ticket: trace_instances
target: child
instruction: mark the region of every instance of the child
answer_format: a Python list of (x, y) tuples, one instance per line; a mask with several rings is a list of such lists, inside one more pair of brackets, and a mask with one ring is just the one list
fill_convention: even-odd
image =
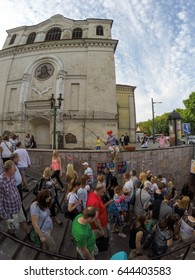
[(114, 194), (113, 201), (116, 207), (119, 214), (120, 215), (116, 215), (118, 216), (113, 215), (113, 225), (112, 232), (118, 232), (119, 230), (119, 236), (124, 238), (127, 236), (122, 232), (124, 225), (124, 215), (122, 210), (121, 203), (122, 202), (124, 198), (122, 194), (122, 188), (121, 188), (118, 186), (114, 188)]

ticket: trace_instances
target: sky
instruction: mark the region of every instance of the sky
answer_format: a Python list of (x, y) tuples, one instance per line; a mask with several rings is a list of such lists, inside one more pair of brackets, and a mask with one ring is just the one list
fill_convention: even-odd
[(119, 42), (115, 53), (116, 83), (134, 86), (136, 87), (135, 92), (136, 118), (137, 122), (152, 119), (152, 97), (154, 104), (154, 115), (159, 116), (166, 112), (171, 112), (177, 108), (184, 108), (183, 100), (187, 99), (190, 93), (195, 91), (195, 0), (77, 0), (0, 0), (0, 49), (1, 49), (7, 36), (6, 30), (25, 25), (30, 26), (41, 22), (56, 14), (60, 14), (68, 18), (76, 20), (84, 20), (88, 18), (113, 19), (112, 38), (119, 40)]

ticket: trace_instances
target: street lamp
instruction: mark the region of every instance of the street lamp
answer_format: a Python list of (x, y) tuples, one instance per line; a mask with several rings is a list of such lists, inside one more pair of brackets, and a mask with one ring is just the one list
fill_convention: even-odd
[(153, 144), (155, 144), (155, 129), (154, 114), (154, 104), (159, 103), (163, 103), (161, 102), (155, 102), (154, 103), (153, 98), (151, 98), (152, 106), (152, 123), (153, 137)]
[(50, 99), (49, 99), (50, 101), (51, 109), (55, 110), (54, 111), (53, 129), (53, 149), (56, 149), (56, 115), (57, 109), (60, 109), (62, 102), (64, 99), (63, 100), (62, 95), (60, 92), (58, 99), (57, 97), (58, 104), (56, 104), (56, 98), (55, 100), (54, 95), (53, 93)]

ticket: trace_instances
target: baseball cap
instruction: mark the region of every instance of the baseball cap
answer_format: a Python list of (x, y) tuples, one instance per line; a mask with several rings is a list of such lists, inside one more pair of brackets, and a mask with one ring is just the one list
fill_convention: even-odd
[(88, 165), (88, 166), (90, 165), (86, 162), (85, 162), (81, 164), (84, 165)]

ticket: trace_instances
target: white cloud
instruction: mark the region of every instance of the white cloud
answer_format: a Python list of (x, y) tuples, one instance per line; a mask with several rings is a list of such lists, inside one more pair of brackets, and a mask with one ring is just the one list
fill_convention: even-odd
[(61, 14), (68, 18), (77, 19), (84, 19), (92, 17), (97, 18), (108, 18), (114, 20), (112, 31), (112, 38), (120, 40), (115, 54), (116, 68), (116, 75), (117, 83), (121, 83), (136, 86), (135, 95), (138, 121), (151, 118), (151, 98), (157, 101), (161, 101), (164, 103), (156, 105), (156, 110), (155, 114), (159, 115), (165, 112), (169, 112), (178, 107), (184, 108), (182, 100), (186, 99), (191, 92), (195, 90), (195, 77), (194, 73), (195, 57), (195, 36), (194, 32), (195, 24), (194, 16), (195, 12), (195, 2), (188, 0), (183, 1), (151, 0), (124, 0), (119, 2), (118, 0), (50, 0), (8, 0), (0, 2), (1, 17), (0, 18), (0, 48), (6, 39), (6, 30), (23, 25), (33, 25), (45, 20), (56, 14)]

